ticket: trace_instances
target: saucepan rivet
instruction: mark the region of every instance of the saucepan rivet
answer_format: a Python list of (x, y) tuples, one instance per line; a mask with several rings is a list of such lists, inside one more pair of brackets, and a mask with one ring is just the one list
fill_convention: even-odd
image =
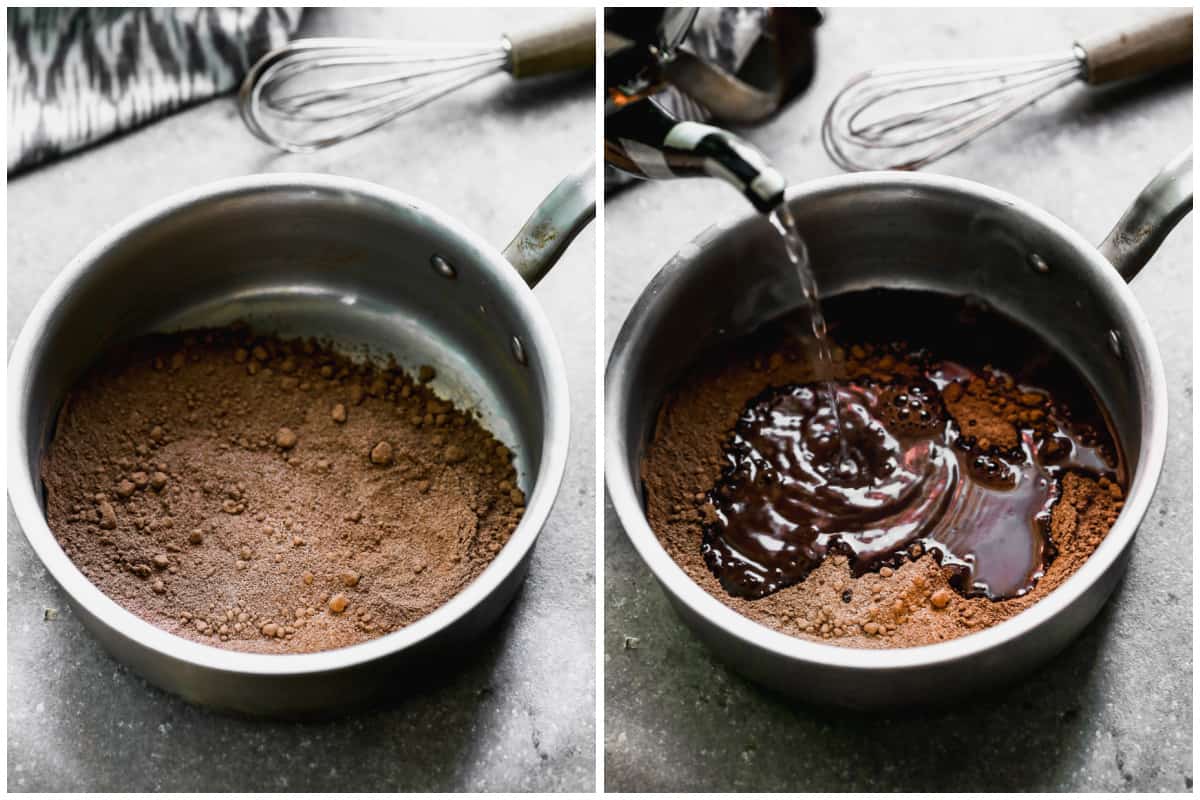
[(511, 339), (511, 346), (514, 357), (520, 363), (524, 365), (528, 364), (527, 358), (523, 344), (520, 338), (514, 335)]
[(1119, 332), (1114, 329), (1108, 331), (1109, 346), (1114, 355), (1118, 358), (1122, 358), (1123, 352), (1121, 338)]
[(457, 276), (456, 268), (440, 255), (435, 254), (431, 257), (430, 262), (435, 271), (442, 276), (449, 279), (455, 279)]
[(1031, 267), (1037, 272), (1042, 273), (1046, 273), (1050, 272), (1050, 267), (1044, 259), (1038, 253), (1031, 253), (1028, 258), (1028, 261)]

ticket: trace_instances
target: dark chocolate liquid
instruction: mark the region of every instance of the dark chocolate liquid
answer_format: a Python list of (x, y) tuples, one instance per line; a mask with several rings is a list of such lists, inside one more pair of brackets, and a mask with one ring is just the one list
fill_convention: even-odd
[[(838, 417), (826, 401), (826, 382), (772, 386), (748, 402), (724, 448), (726, 466), (709, 496), (715, 520), (705, 525), (702, 548), (708, 566), (732, 595), (758, 599), (804, 579), (830, 552), (846, 553), (856, 575), (929, 552), (952, 572), (952, 585), (962, 594), (999, 600), (1030, 591), (1055, 554), (1048, 521), (1065, 472), (1072, 470), (1124, 483), (1119, 454), (1095, 397), (1071, 366), (1021, 326), (977, 304), (916, 291), (870, 291), (835, 298), (826, 304), (834, 339), (844, 344), (871, 342), (918, 367), (920, 378), (884, 382), (870, 378), (834, 381)], [(1017, 386), (1032, 419), (1016, 425), (1017, 445), (1003, 448), (973, 434), (970, 421), (952, 417), (942, 394), (954, 383), (964, 388), (972, 379)], [(787, 327), (780, 323), (759, 336), (769, 340)], [(893, 341), (902, 331), (905, 343)]]

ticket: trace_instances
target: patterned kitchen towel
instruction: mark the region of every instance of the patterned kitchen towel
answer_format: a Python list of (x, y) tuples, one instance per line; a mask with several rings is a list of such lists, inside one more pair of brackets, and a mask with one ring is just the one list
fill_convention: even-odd
[(8, 171), (10, 175), (237, 87), (243, 74), (263, 54), (286, 43), (299, 24), (302, 8), (9, 8), (7, 14), (8, 40)]

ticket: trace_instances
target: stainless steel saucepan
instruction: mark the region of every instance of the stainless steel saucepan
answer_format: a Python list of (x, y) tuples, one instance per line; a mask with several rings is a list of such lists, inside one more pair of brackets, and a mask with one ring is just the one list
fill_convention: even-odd
[(1151, 329), (1127, 284), (1192, 205), (1192, 160), (1190, 151), (1174, 161), (1148, 186), (1098, 249), (1057, 218), (1026, 201), (981, 184), (953, 178), (911, 173), (865, 173), (804, 183), (788, 192), (788, 204), (807, 242), (817, 280), (826, 295), (879, 287), (909, 288), (980, 297), (1048, 340), (1086, 376), (1109, 411), (1129, 461), (1132, 477), (1124, 508), (1111, 531), (1082, 568), (1042, 601), (1002, 624), (952, 641), (908, 649), (860, 650), (794, 638), (750, 621), (701, 589), (676, 565), (646, 523), (638, 468), (665, 390), (703, 350), (726, 338), (741, 335), (794, 306), (793, 278), (774, 233), (760, 216), (709, 229), (670, 260), (643, 291), (617, 336), (606, 374), (606, 479), (613, 506), (629, 538), (687, 624), (716, 654), (750, 677), (791, 696), (818, 703), (865, 709), (939, 701), (1018, 677), (1062, 648), (1096, 615), (1125, 570), (1132, 540), (1159, 478), (1166, 439), (1167, 411), (1163, 369)]
[[(199, 703), (248, 713), (286, 715), (346, 708), (405, 683), (407, 672), (453, 661), (505, 609), (525, 576), (531, 552), (561, 484), (568, 444), (568, 397), (563, 361), (548, 323), (531, 290), (595, 212), (593, 164), (589, 163), (559, 184), (503, 253), (444, 213), (414, 198), (371, 183), (331, 176), (299, 174), (257, 175), (214, 183), (165, 200), (125, 221), (90, 245), (68, 265), (36, 304), (16, 343), (9, 365), (9, 494), (28, 541), (92, 633), (118, 658), (158, 685)], [(523, 518), (508, 543), (481, 575), (444, 606), (402, 630), (351, 647), (309, 654), (269, 655), (229, 651), (179, 638), (131, 614), (92, 585), (64, 554), (45, 522), (39, 470), (65, 391), (106, 347), (142, 333), (240, 321), (283, 335), (313, 335), (395, 356), (403, 365), (433, 364), (439, 377), (433, 386), (462, 406), (479, 409), (485, 425), (512, 448), (528, 502)]]

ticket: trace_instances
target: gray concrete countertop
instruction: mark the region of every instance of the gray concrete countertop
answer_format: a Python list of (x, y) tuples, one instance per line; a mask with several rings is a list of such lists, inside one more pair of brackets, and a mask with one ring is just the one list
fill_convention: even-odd
[[(943, 710), (861, 718), (827, 712), (779, 700), (720, 664), (682, 625), (608, 509), (605, 537), (605, 781), (609, 790), (984, 791), (1190, 790), (1192, 783), (1192, 221), (1189, 217), (1173, 234), (1133, 286), (1159, 341), (1168, 378), (1171, 431), (1162, 478), (1135, 545), (1128, 574), (1098, 618), (1065, 652), (1020, 685)], [(1098, 243), (1136, 193), (1167, 160), (1192, 143), (1192, 86), (1187, 71), (1155, 86), (1092, 91), (1077, 85), (1038, 105), (929, 170), (974, 179), (1030, 199)], [(872, 65), (926, 58), (1005, 56), (1067, 49), (1075, 38), (1154, 13), (1128, 10), (831, 10), (818, 34), (818, 72), (811, 89), (777, 118), (744, 134), (763, 148), (794, 182), (836, 173), (819, 144), (819, 124), (826, 105), (850, 76)], [(632, 187), (606, 203), (606, 353), (644, 284), (675, 251), (714, 221), (748, 214), (748, 206), (736, 192), (714, 181), (679, 181)], [(636, 649), (625, 648), (626, 636), (638, 639)]]
[[(593, 787), (595, 743), (594, 594), (594, 269), (595, 231), (589, 227), (535, 293), (549, 317), (567, 364), (573, 426), (572, 447), (558, 503), (536, 548), (528, 580), (512, 607), (465, 666), (390, 708), (321, 723), (289, 724), (235, 719), (196, 708), (149, 685), (109, 657), (84, 629), (26, 543), (10, 510), (8, 521), (8, 773), (10, 790), (81, 791), (589, 790)], [(218, 178), (265, 171), (324, 171), (371, 180), (425, 198), (501, 248), (556, 181), (594, 151), (594, 81), (590, 74), (521, 87), (502, 75), (432, 105), (381, 131), (325, 152), (305, 156), (276, 154), (244, 131), (231, 97), (221, 98), (18, 178), (8, 188), (9, 347), (41, 291), (79, 249), (121, 218), (165, 196)], [(562, 15), (554, 11), (372, 9), (310, 11), (301, 34), (387, 36), (446, 41), (490, 39), (505, 31)]]

